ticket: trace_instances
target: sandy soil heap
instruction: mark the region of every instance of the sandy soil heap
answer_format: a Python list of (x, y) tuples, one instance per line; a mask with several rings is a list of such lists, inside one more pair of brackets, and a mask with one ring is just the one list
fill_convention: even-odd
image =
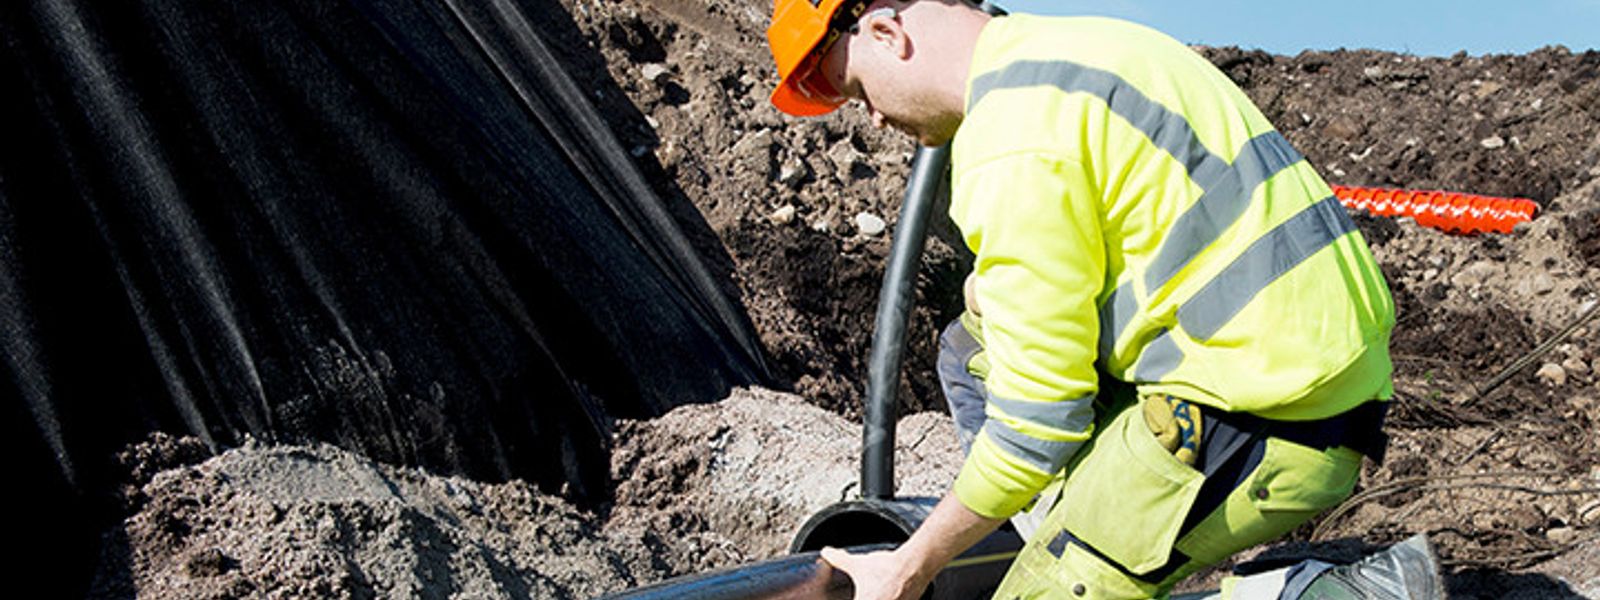
[[(859, 428), (792, 395), (753, 388), (712, 405), (684, 407), (652, 422), (623, 422), (612, 467), (618, 485), (617, 502), (598, 511), (584, 510), (521, 481), (489, 484), (382, 465), (334, 447), (249, 444), (206, 460), (199, 441), (158, 436), (125, 454), (134, 478), (124, 493), (132, 515), (109, 533), (91, 597), (216, 598), (511, 597), (523, 598), (587, 598), (668, 578), (782, 554), (799, 523), (816, 511), (854, 493), (860, 451)], [(948, 419), (925, 413), (902, 419), (896, 459), (910, 476), (899, 487), (907, 495), (936, 495), (949, 485), (959, 464), (959, 449)]]

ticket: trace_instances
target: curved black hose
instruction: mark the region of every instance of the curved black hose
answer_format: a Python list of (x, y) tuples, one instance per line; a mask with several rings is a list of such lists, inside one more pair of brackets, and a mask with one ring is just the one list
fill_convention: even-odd
[(941, 179), (945, 175), (949, 160), (949, 150), (947, 146), (920, 148), (914, 160), (880, 293), (873, 340), (869, 361), (861, 485), (864, 498), (890, 499), (894, 496), (893, 458), (896, 394), (907, 323), (914, 298), (913, 287), (926, 237), (928, 224)]

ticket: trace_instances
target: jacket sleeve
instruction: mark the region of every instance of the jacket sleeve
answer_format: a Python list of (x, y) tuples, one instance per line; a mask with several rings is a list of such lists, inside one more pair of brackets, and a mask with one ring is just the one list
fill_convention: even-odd
[(976, 299), (982, 314), (982, 338), (990, 369), (987, 380), (986, 420), (954, 485), (955, 495), (970, 509), (989, 518), (1006, 518), (1023, 508), (1074, 455), (1092, 433), (1097, 378), (1094, 366), (1098, 328), (1096, 300), (1105, 284), (1106, 258), (1098, 196), (1090, 187), (1090, 176), (1079, 162), (1042, 152), (1023, 152), (999, 157), (958, 171), (954, 184), (951, 214), (976, 257), (974, 272)]

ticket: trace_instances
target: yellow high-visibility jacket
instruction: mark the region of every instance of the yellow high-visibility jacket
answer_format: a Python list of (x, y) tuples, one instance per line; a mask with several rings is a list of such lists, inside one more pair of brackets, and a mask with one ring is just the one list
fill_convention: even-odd
[(1365, 242), (1324, 181), (1224, 74), (1187, 46), (1147, 27), (1107, 18), (1053, 18), (1017, 15), (991, 20), (978, 39), (968, 80), (966, 114), (953, 143), (952, 217), (976, 257), (974, 289), (987, 361), (988, 418), (954, 486), (964, 505), (987, 517), (1006, 517), (1017, 511), (1061, 469), (1091, 434), (1098, 367), (1112, 377), (1135, 384), (1141, 394), (1164, 393), (1215, 407), (1280, 420), (1311, 420), (1333, 416), (1366, 401), (1392, 396), (1388, 343), (1394, 309), (1385, 282)]

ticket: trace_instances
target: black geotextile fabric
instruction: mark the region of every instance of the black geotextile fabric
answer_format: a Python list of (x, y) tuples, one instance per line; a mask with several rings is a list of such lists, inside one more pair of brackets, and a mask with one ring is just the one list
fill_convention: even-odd
[(30, 483), (24, 502), (54, 529), (112, 481), (111, 454), (155, 430), (199, 436), (217, 450), (249, 436), (274, 441), (328, 441), (381, 460), (485, 479), (522, 477), (583, 495), (602, 492), (608, 468), (605, 446), (612, 418), (652, 416), (678, 404), (722, 398), (730, 388), (766, 379), (761, 349), (746, 317), (684, 237), (683, 226), (668, 215), (528, 22), (556, 5), (535, 0), (133, 0), (16, 0), (0, 4), (0, 348), (10, 382), (5, 431), (9, 459)]

